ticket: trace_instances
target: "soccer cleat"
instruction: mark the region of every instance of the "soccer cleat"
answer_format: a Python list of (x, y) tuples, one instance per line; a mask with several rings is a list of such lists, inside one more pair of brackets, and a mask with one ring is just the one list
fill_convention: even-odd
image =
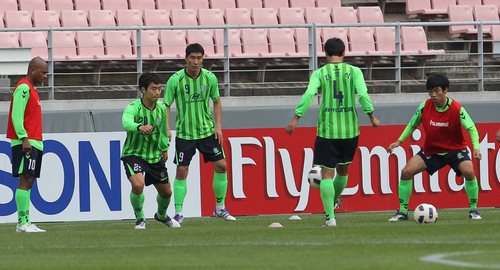
[(177, 213), (176, 213), (174, 217), (174, 221), (175, 219), (179, 224), (183, 223), (184, 219), (183, 215), (181, 215)]
[(471, 210), (469, 213), (469, 218), (472, 219), (476, 220), (480, 220), (483, 218), (480, 215), (480, 214), (476, 208), (475, 210)]
[(405, 214), (401, 212), (398, 210), (396, 214), (391, 218), (387, 221), (394, 221), (407, 220), (409, 219), (408, 214)]
[(334, 218), (330, 218), (332, 219), (327, 219), (323, 225), (322, 225), (323, 227), (332, 226), (337, 226), (336, 221), (336, 219)]
[(334, 209), (334, 211), (339, 209), (341, 206), (341, 202), (339, 198), (335, 204)]
[(145, 220), (141, 218), (141, 219), (136, 221), (136, 224), (135, 229), (146, 229), (146, 224)]
[(16, 227), (16, 232), (19, 233), (25, 232), (28, 233), (47, 232), (45, 230), (39, 229), (36, 225), (32, 224), (25, 223), (25, 224)]
[(172, 219), (167, 215), (165, 220), (160, 220), (156, 212), (154, 216), (155, 220), (156, 220), (168, 226), (169, 227), (174, 228), (178, 228), (182, 226), (174, 219)]
[(223, 208), (225, 209), (217, 210), (217, 209), (213, 211), (214, 217), (217, 217), (225, 219), (227, 221), (235, 221), (236, 219), (228, 212), (227, 208)]

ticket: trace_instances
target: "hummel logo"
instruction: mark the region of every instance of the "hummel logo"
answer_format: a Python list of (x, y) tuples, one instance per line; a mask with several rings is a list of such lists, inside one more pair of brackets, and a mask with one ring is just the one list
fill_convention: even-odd
[(23, 92), (22, 97), (25, 98), (28, 91), (26, 90), (24, 91)]
[(465, 119), (465, 116), (463, 112), (461, 113), (460, 114), (461, 118), (464, 119)]

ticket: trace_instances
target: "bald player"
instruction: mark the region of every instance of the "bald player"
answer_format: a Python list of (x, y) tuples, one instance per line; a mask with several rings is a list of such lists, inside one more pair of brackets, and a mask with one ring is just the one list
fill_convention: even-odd
[(43, 152), (42, 123), (40, 99), (37, 91), (34, 85), (42, 83), (47, 77), (48, 67), (46, 62), (39, 57), (35, 57), (29, 63), (27, 75), (19, 81), (15, 88), (11, 99), (7, 132), (7, 138), (11, 139), (12, 157), (12, 175), (19, 178), (19, 183), (15, 195), (18, 217), (18, 224), (16, 228), (16, 232), (46, 232), (30, 222), (29, 214), (30, 198), (30, 192), (36, 177), (40, 177), (40, 169)]

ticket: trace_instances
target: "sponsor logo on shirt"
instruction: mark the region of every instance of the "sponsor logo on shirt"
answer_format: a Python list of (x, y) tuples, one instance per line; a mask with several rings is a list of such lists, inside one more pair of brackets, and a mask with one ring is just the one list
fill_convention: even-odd
[(449, 126), (449, 122), (435, 122), (431, 120), (430, 121), (430, 125), (432, 126), (443, 127), (447, 127)]
[(327, 107), (322, 110), (325, 112), (353, 112), (354, 110), (354, 108), (353, 107), (339, 108), (333, 108)]

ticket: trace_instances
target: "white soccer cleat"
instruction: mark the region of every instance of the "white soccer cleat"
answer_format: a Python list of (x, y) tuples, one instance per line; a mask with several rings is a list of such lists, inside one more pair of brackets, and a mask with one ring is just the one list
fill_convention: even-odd
[(339, 209), (341, 207), (341, 203), (340, 199), (338, 199), (334, 206), (334, 211)]
[(36, 230), (38, 231), (36, 232), (46, 232), (46, 230), (41, 229), (36, 226), (35, 224), (31, 224), (31, 227), (35, 229)]
[(16, 232), (19, 233), (25, 232), (28, 233), (47, 232), (45, 230), (39, 229), (36, 225), (32, 224), (25, 223), (25, 224), (16, 227)]
[(480, 215), (480, 214), (476, 208), (475, 210), (471, 210), (469, 213), (470, 220), (471, 219), (476, 220), (480, 220), (483, 218)]
[(217, 210), (217, 209), (213, 211), (214, 217), (217, 217), (225, 219), (227, 221), (234, 221), (237, 219), (231, 215), (228, 211), (227, 208), (223, 208), (225, 209)]
[(146, 229), (146, 224), (145, 220), (141, 218), (140, 220), (136, 221), (135, 229)]
[(168, 215), (166, 216), (165, 220), (161, 220), (158, 216), (156, 212), (154, 216), (155, 220), (156, 220), (168, 226), (168, 227), (175, 228), (180, 228), (181, 226), (175, 219), (171, 219)]
[(323, 225), (323, 227), (330, 226), (337, 226), (336, 221), (336, 219), (334, 218), (330, 218), (332, 219), (327, 219)]

